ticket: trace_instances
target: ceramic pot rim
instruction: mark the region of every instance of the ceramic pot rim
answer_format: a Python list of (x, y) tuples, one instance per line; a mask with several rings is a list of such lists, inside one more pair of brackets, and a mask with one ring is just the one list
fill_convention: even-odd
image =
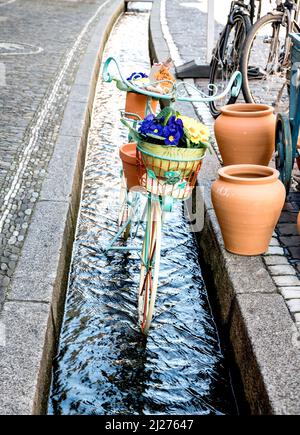
[(119, 153), (121, 160), (127, 163), (132, 165), (136, 165), (136, 151), (137, 143), (135, 142), (130, 142), (132, 143), (127, 143), (122, 145), (119, 150)]
[(225, 106), (221, 108), (221, 113), (232, 117), (253, 118), (258, 117), (267, 116), (274, 113), (274, 108), (270, 106), (265, 104), (247, 103), (243, 103), (239, 104), (232, 104)]
[[(273, 168), (265, 166), (248, 164), (242, 164), (240, 165), (233, 165), (224, 167), (219, 169), (218, 173), (220, 178), (228, 182), (236, 184), (252, 185), (265, 184), (271, 183), (277, 181), (279, 177), (279, 171)], [(246, 173), (254, 175), (257, 175), (257, 178), (253, 177), (245, 177), (235, 176), (235, 174), (240, 174), (242, 173)]]

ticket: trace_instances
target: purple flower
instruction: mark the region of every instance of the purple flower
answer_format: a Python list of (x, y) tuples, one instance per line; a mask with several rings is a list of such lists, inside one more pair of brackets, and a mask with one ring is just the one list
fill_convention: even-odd
[(152, 134), (159, 136), (162, 136), (163, 134), (163, 126), (160, 124), (156, 122), (153, 122), (149, 127), (148, 135), (149, 133)]
[(139, 128), (139, 132), (142, 134), (147, 135), (147, 133), (151, 132), (151, 128), (153, 128), (153, 125), (157, 123), (155, 121), (155, 116), (152, 114), (150, 114), (143, 120)]
[(184, 133), (183, 127), (183, 123), (181, 119), (177, 119), (174, 115), (168, 121), (166, 126), (164, 127), (163, 131), (163, 135), (165, 138), (165, 144), (168, 145), (173, 146), (177, 146)]
[(130, 75), (131, 76), (127, 78), (128, 81), (144, 78), (148, 78), (148, 75), (144, 73), (140, 72), (134, 72)]

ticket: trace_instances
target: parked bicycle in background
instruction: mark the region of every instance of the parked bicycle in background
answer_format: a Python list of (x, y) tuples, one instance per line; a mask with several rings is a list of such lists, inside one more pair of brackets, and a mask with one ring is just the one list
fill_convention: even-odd
[(290, 33), (295, 32), (300, 33), (299, 20), (300, 0), (276, 0), (276, 7), (273, 11), (262, 17), (256, 22), (248, 34), (245, 43), (241, 59), (241, 70), (243, 77), (243, 92), (246, 101), (250, 103), (259, 103), (264, 102), (274, 107), (276, 112), (281, 111), (287, 111), (289, 103), (289, 82), (291, 59), (291, 40)]
[[(230, 79), (235, 71), (239, 70), (241, 56), (247, 35), (249, 32), (253, 23), (259, 18), (261, 14), (262, 0), (255, 0), (243, 1), (233, 0), (231, 4), (227, 22), (225, 27), (221, 33), (213, 54), (210, 66), (210, 72), (209, 83), (211, 84), (210, 95), (212, 95), (217, 91), (223, 91), (228, 85)], [(213, 101), (208, 104), (212, 115), (216, 118), (220, 113), (220, 108), (227, 104), (234, 104), (238, 96), (225, 96), (222, 100)]]

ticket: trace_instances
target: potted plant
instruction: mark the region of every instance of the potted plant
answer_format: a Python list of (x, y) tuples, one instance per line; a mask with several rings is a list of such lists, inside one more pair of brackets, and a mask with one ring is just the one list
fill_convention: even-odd
[[(136, 119), (136, 114), (138, 118), (143, 119), (147, 113), (156, 113), (158, 101), (145, 95), (134, 92), (130, 87), (126, 87), (126, 95), (125, 110), (127, 117)], [(148, 75), (142, 72), (133, 72), (127, 79), (128, 81), (133, 83), (136, 86), (143, 88), (150, 83)]]
[(139, 122), (136, 126), (132, 126), (124, 119), (121, 121), (129, 128), (131, 137), (137, 142), (138, 155), (140, 155), (140, 162), (146, 169), (140, 177), (140, 184), (153, 193), (159, 195), (169, 195), (181, 199), (186, 199), (190, 194), (194, 185), (206, 151), (210, 143), (210, 135), (209, 128), (198, 121), (182, 115), (171, 108), (167, 106), (161, 113), (156, 116), (152, 114), (148, 115), (143, 121)]

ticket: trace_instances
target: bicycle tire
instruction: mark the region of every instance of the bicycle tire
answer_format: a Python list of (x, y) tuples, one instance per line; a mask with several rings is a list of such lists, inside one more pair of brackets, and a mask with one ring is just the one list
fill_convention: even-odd
[[(226, 48), (228, 44), (230, 34), (237, 24), (242, 23), (244, 30), (244, 35), (243, 42), (239, 45), (243, 46), (244, 41), (251, 27), (251, 23), (250, 18), (246, 15), (238, 13), (234, 15), (232, 24), (227, 23), (227, 27), (230, 27), (229, 30), (222, 32), (220, 40), (218, 42), (211, 60), (210, 69), (209, 83), (215, 85), (216, 85), (217, 81), (217, 77), (220, 70), (219, 66), (221, 61), (223, 65), (224, 64), (223, 60), (226, 54)], [(209, 108), (211, 113), (214, 118), (217, 118), (220, 114), (220, 108), (217, 101), (210, 101), (209, 104)], [(230, 104), (234, 104), (239, 96), (234, 96), (230, 95), (228, 99), (223, 105)], [(228, 77), (226, 77), (228, 82), (232, 74), (232, 73), (239, 69), (240, 59), (236, 63), (236, 68), (230, 71)], [(213, 89), (209, 90), (209, 95), (213, 95)], [(219, 50), (219, 56), (215, 55)]]
[(153, 315), (157, 291), (160, 260), (161, 239), (162, 217), (161, 208), (158, 200), (153, 201), (150, 197), (148, 207), (146, 230), (143, 244), (141, 270), (140, 275), (140, 282), (138, 296), (138, 307), (139, 323), (142, 333), (147, 334), (150, 327)]
[[(242, 73), (243, 78), (242, 89), (245, 100), (248, 103), (254, 103), (258, 102), (253, 95), (251, 91), (251, 87), (250, 82), (248, 75), (249, 61), (252, 47), (256, 36), (261, 29), (268, 24), (276, 24), (281, 25), (283, 17), (283, 13), (279, 14), (268, 14), (259, 19), (254, 25), (248, 34), (246, 40), (243, 52), (241, 58), (240, 69)], [(299, 27), (294, 23), (295, 28), (299, 31)]]
[(293, 149), (291, 132), (290, 125), (290, 121), (288, 117), (285, 113), (277, 113), (276, 128), (276, 137), (275, 141), (276, 157), (275, 161), (276, 163), (276, 168), (280, 174), (280, 179), (284, 185), (286, 190), (286, 194), (288, 195), (290, 190), (294, 160), (293, 159)]

